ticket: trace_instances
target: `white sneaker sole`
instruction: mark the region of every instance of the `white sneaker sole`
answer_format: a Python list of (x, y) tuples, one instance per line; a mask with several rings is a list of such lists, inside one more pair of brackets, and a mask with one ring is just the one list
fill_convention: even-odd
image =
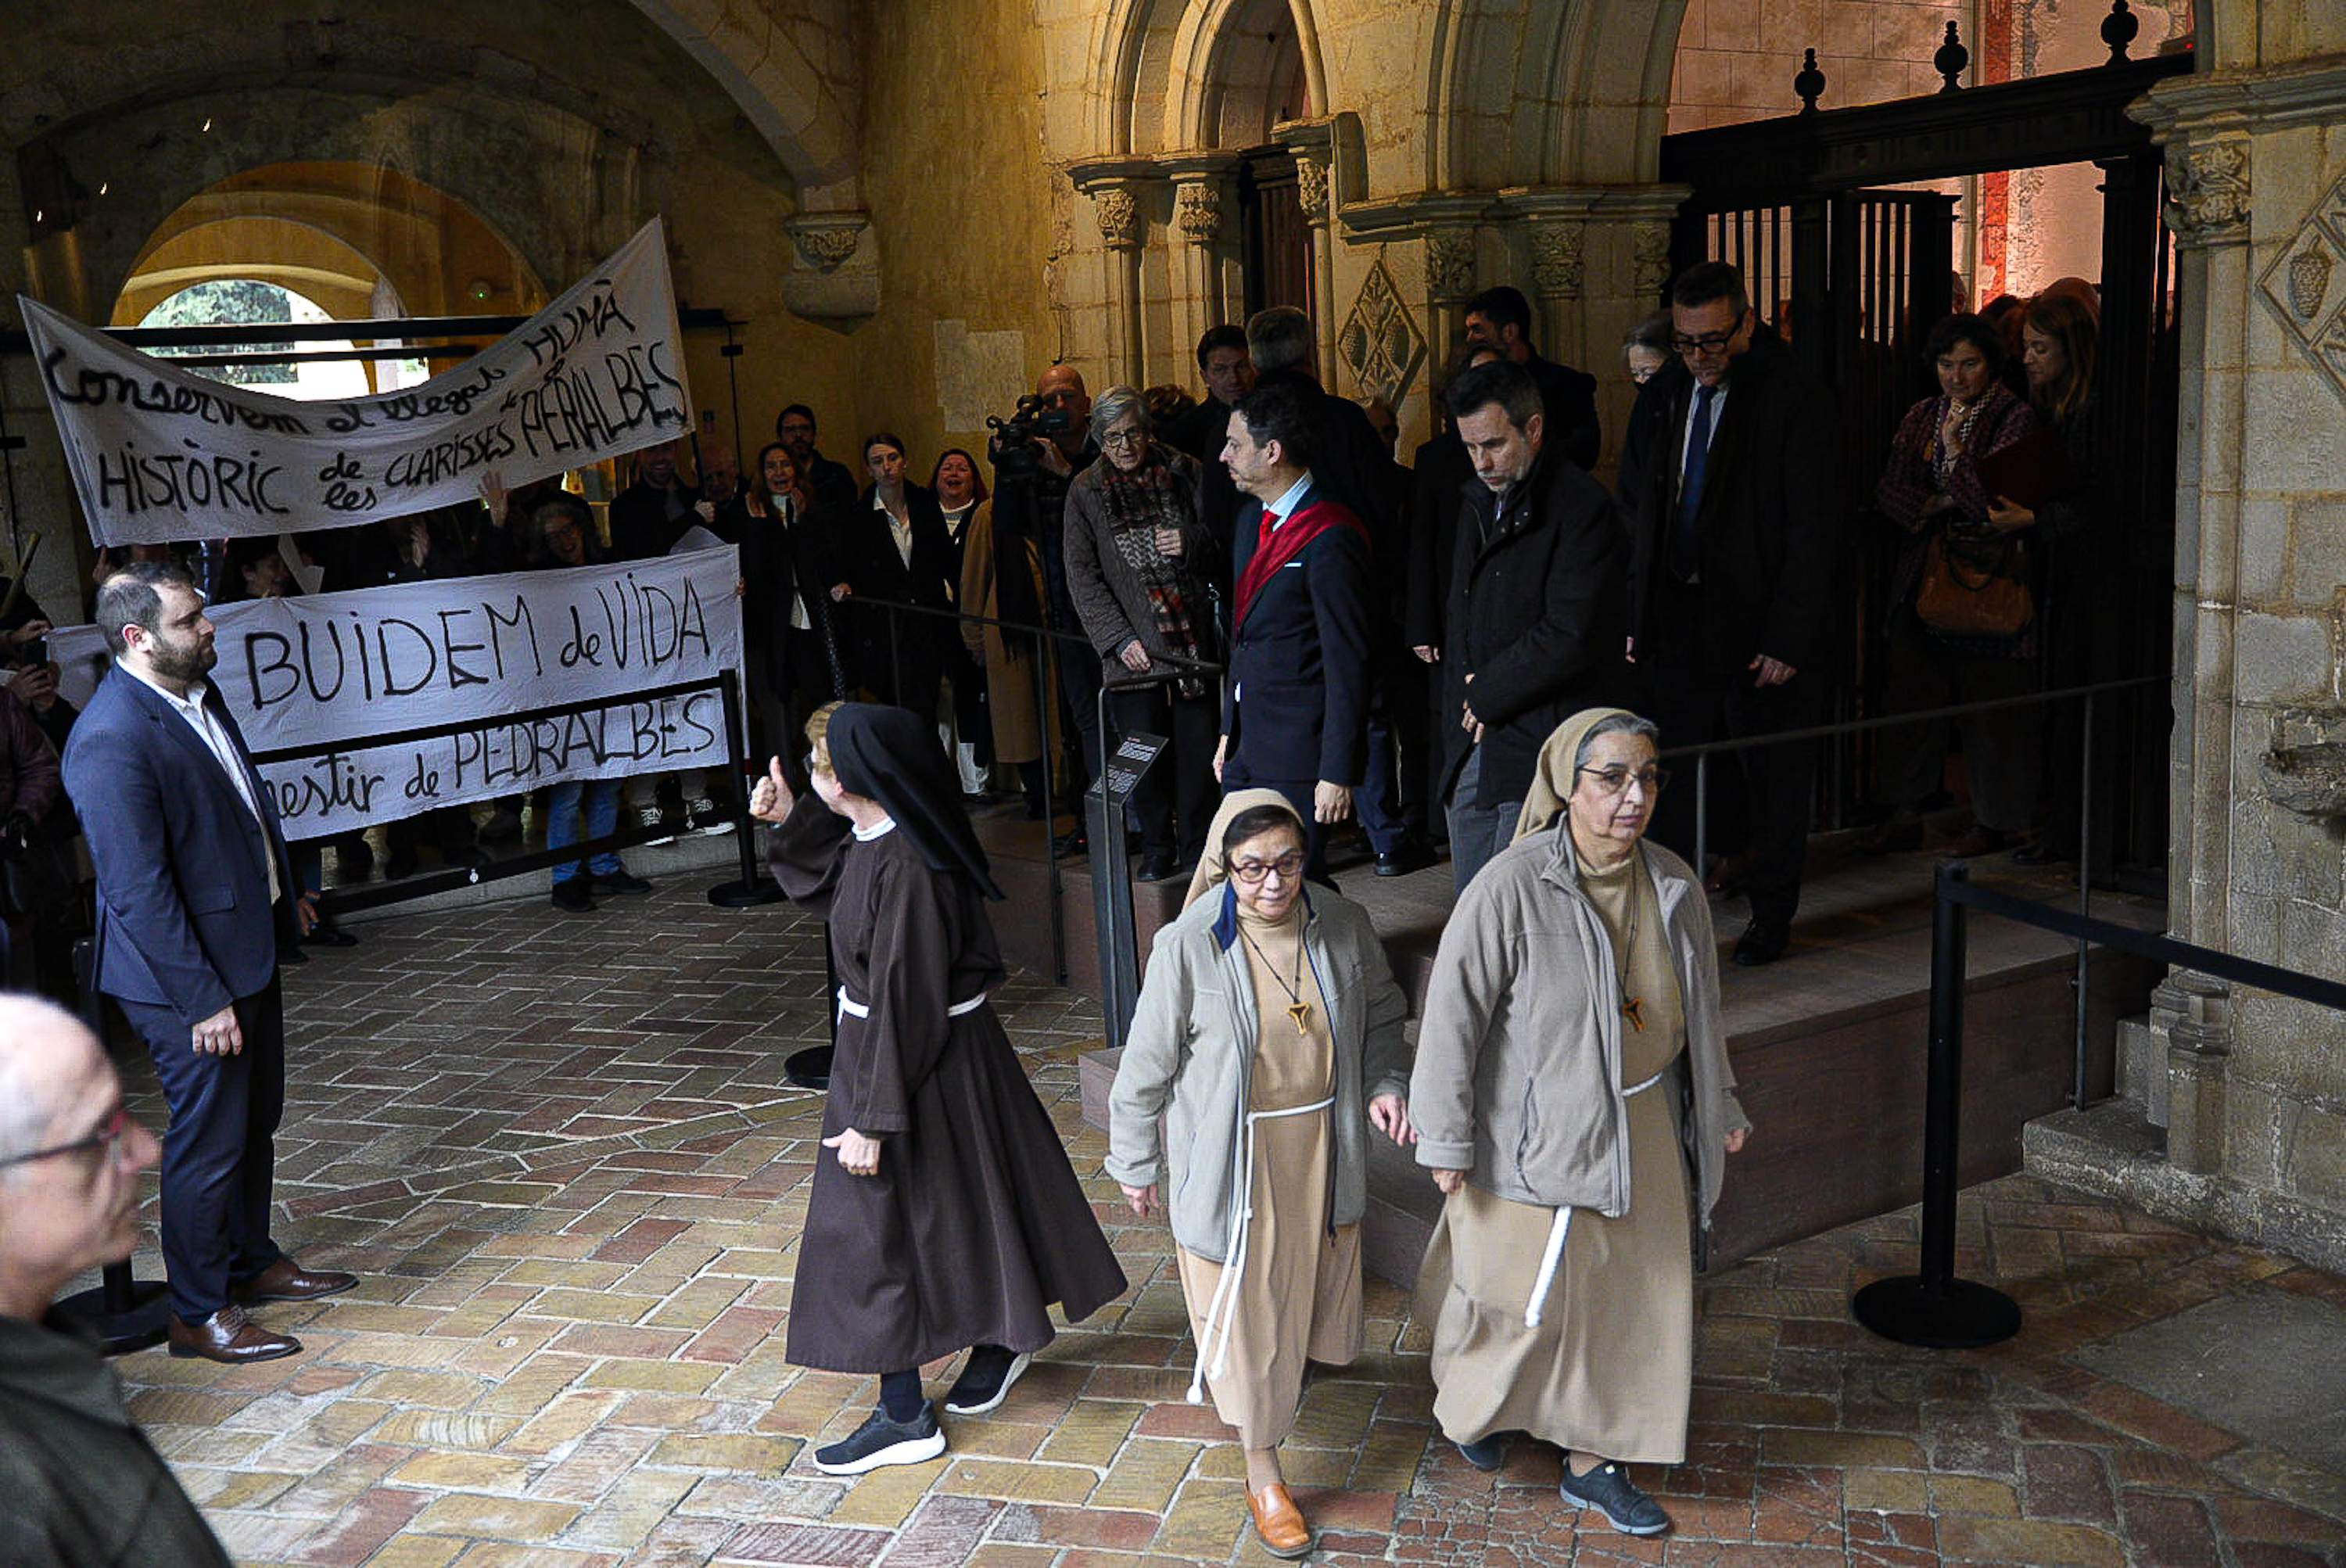
[(946, 1449), (946, 1438), (941, 1431), (926, 1438), (905, 1441), (877, 1451), (858, 1460), (838, 1463), (826, 1462), (818, 1456), (812, 1461), (819, 1471), (829, 1475), (858, 1475), (879, 1468), (922, 1463), (941, 1455)]
[(1600, 1503), (1584, 1500), (1570, 1493), (1559, 1491), (1562, 1501), (1581, 1510), (1597, 1512), (1618, 1532), (1634, 1537), (1647, 1538), (1666, 1533), (1671, 1527), (1670, 1522), (1645, 1527), (1633, 1526), (1617, 1518)]
[(947, 1412), (961, 1415), (981, 1415), (990, 1412), (1001, 1405), (1013, 1387), (1031, 1363), (1032, 1354), (1021, 1354), (1015, 1357), (1002, 1382), (990, 1400), (981, 1404), (964, 1405), (947, 1402), (944, 1407)]

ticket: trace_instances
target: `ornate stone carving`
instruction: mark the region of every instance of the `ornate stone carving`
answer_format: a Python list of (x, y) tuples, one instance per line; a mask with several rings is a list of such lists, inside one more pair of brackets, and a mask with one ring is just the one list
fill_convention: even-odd
[(1299, 154), (1296, 162), (1298, 176), (1298, 199), (1300, 209), (1307, 220), (1314, 225), (1324, 224), (1330, 218), (1330, 170), (1327, 163), (1306, 154)]
[(1583, 231), (1577, 225), (1549, 225), (1533, 229), (1534, 278), (1539, 293), (1545, 298), (1576, 300), (1581, 296), (1583, 282)]
[(1429, 294), (1437, 300), (1462, 300), (1471, 295), (1474, 290), (1475, 245), (1474, 234), (1468, 230), (1437, 230), (1425, 237), (1425, 270)]
[(2215, 141), (2197, 145), (2171, 143), (2167, 150), (2168, 223), (2182, 243), (2205, 244), (2246, 239), (2250, 204), (2250, 191), (2247, 146), (2241, 141)]
[(1426, 353), (1425, 339), (1394, 287), (1381, 254), (1371, 269), (1338, 337), (1339, 351), (1363, 392), (1396, 405), (1408, 390)]
[(1142, 239), (1142, 221), (1137, 199), (1130, 190), (1111, 185), (1090, 192), (1095, 204), (1095, 212), (1102, 238), (1113, 248), (1137, 247)]
[(1641, 300), (1658, 298), (1670, 280), (1670, 236), (1668, 227), (1661, 224), (1647, 224), (1639, 227), (1634, 233), (1632, 257), (1632, 288), (1634, 296)]
[(869, 224), (868, 215), (861, 212), (811, 213), (786, 221), (785, 229), (802, 264), (819, 273), (832, 274), (855, 256)]
[(1218, 185), (1210, 180), (1182, 183), (1178, 188), (1176, 201), (1176, 225), (1184, 236), (1199, 244), (1211, 244), (1220, 237), (1223, 220), (1221, 194)]
[(2341, 397), (2346, 397), (2346, 178), (2341, 178), (2316, 201), (2260, 278), (2259, 292), (2299, 347)]

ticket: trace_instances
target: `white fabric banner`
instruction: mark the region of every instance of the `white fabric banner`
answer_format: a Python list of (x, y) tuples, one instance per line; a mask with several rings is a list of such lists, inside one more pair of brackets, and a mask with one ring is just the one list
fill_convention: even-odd
[(134, 350), (26, 297), (17, 299), (93, 538), (107, 545), (299, 532), (393, 517), (475, 499), (485, 470), (512, 487), (668, 440), (689, 430), (691, 408), (661, 222), (655, 219), (599, 268), (506, 337), (423, 385), (358, 400), (302, 402), (213, 381)]
[[(723, 701), (717, 687), (651, 698), (639, 694), (740, 669), (742, 640), (736, 548), (729, 546), (650, 560), (403, 585), (337, 594), (246, 601), (212, 609), (218, 660), (211, 676), (256, 758), (295, 749), (312, 754), (258, 764), (292, 840), (346, 832), (444, 806), (525, 791), (550, 783), (728, 764)], [(54, 631), (48, 640), (66, 699), (84, 706), (109, 663), (101, 632), (87, 625)], [(609, 705), (566, 717), (515, 721), (512, 715), (600, 697)], [(368, 740), (413, 731), (444, 731), (379, 745)]]

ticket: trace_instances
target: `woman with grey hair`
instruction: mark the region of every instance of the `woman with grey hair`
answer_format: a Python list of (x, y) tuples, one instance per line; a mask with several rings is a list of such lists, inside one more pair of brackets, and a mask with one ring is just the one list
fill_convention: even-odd
[(1675, 331), (1669, 314), (1659, 311), (1639, 321), (1625, 338), (1622, 351), (1624, 365), (1632, 382), (1641, 389), (1669, 361), (1674, 352), (1673, 341)]
[(1685, 1459), (1694, 1332), (1690, 1221), (1707, 1231), (1728, 1156), (1742, 1148), (1749, 1125), (1736, 1100), (1719, 1013), (1715, 931), (1699, 879), (1673, 853), (1642, 841), (1667, 773), (1656, 764), (1656, 726), (1620, 708), (1590, 708), (1562, 724), (1545, 745), (1513, 841), (1462, 893), (1440, 944), (1426, 1000), (1408, 1105), (1419, 1135), (1417, 1157), (1446, 1196), (1420, 1277), (1417, 1316), (1432, 1325), (1435, 1419), (1472, 1464), (1496, 1470), (1505, 1432), (1520, 1431), (1566, 1451), (1561, 1497), (1633, 1535), (1660, 1534), (1671, 1522), (1622, 1468), (1628, 1463), (1677, 1464)]
[(1195, 460), (1154, 440), (1145, 394), (1130, 385), (1117, 385), (1100, 393), (1092, 405), (1091, 432), (1103, 457), (1070, 482), (1065, 515), (1064, 545), (1067, 585), (1084, 628), (1101, 657), (1117, 730), (1144, 730), (1169, 738), (1169, 754), (1146, 774), (1134, 799), (1144, 832), (1139, 881), (1161, 881), (1198, 859), (1217, 795), (1212, 757), (1219, 738), (1219, 693), (1214, 682), (1167, 657), (1193, 661), (1219, 658), (1209, 589), (1216, 545), (1199, 518), (1201, 472)]

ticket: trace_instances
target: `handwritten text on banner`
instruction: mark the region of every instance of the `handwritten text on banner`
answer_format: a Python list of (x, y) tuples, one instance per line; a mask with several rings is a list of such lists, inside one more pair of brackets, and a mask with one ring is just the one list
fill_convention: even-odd
[(350, 401), (299, 402), (216, 382), (136, 351), (25, 297), (18, 300), (92, 535), (102, 545), (291, 533), (403, 515), (474, 499), (486, 470), (513, 486), (630, 452), (686, 432), (690, 405), (662, 229), (655, 219), (586, 279), (480, 354), (416, 387)]

